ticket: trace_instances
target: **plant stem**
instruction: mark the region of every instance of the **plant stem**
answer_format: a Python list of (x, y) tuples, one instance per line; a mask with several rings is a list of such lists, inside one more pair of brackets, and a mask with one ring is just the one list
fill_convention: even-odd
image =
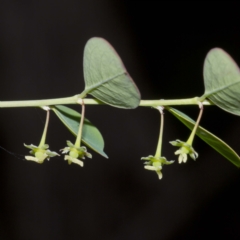
[[(35, 107), (46, 106), (55, 105), (74, 104), (78, 104), (78, 100), (81, 99), (79, 95), (75, 95), (71, 97), (52, 99), (37, 100), (15, 101), (0, 101), (0, 108), (22, 107)], [(196, 105), (200, 102), (198, 97), (194, 97), (194, 98), (183, 99), (165, 100), (141, 100), (139, 106), (148, 107), (166, 106), (177, 105)], [(83, 100), (86, 105), (106, 105), (106, 104), (98, 100), (94, 99), (89, 99), (87, 98)], [(204, 105), (212, 105), (209, 101), (205, 100), (201, 103)]]
[[(154, 107), (159, 106), (163, 106), (180, 105), (198, 105), (199, 103), (199, 98), (197, 97), (193, 97), (195, 98), (182, 99), (164, 100), (141, 100), (139, 106), (145, 106), (149, 107), (150, 106)], [(209, 101), (205, 100), (201, 103), (204, 105), (212, 105)]]
[(84, 123), (85, 109), (84, 101), (83, 100), (81, 101), (82, 107), (81, 117), (80, 121), (78, 133), (75, 144), (76, 147), (80, 147), (81, 143), (82, 133)]
[(20, 107), (35, 107), (46, 106), (64, 104), (77, 104), (78, 96), (79, 95), (77, 95), (70, 97), (53, 99), (35, 100), (17, 101), (0, 101), (0, 106), (1, 108)]
[(163, 134), (164, 118), (163, 108), (161, 107), (158, 108), (158, 109), (160, 113), (161, 118), (160, 121), (160, 130), (158, 143), (155, 155), (155, 157), (160, 158), (161, 156), (162, 142)]

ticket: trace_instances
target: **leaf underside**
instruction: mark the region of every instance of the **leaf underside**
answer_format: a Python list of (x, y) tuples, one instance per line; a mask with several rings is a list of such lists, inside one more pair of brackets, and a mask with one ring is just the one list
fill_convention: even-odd
[[(218, 152), (235, 165), (235, 166), (240, 167), (240, 158), (236, 152), (228, 145), (223, 141), (216, 136), (205, 129), (199, 126), (195, 134), (199, 137), (214, 149)], [(191, 130), (192, 130), (195, 124), (195, 121), (193, 120), (185, 114), (176, 109), (169, 107), (165, 108), (171, 113), (178, 119), (186, 126)]]
[(236, 115), (240, 115), (240, 73), (239, 68), (232, 58), (223, 50), (219, 48), (213, 48), (207, 55), (204, 64), (204, 78), (205, 92), (202, 98), (207, 98), (213, 102), (216, 105), (226, 111)]
[(137, 87), (125, 68), (120, 58), (117, 53), (111, 45), (105, 40), (101, 38), (95, 37), (89, 40), (86, 45), (84, 51), (84, 60), (83, 67), (84, 71), (85, 89), (82, 95), (90, 94), (99, 100), (105, 103), (115, 107), (124, 108), (136, 108), (139, 104), (141, 96)]
[[(87, 146), (101, 155), (106, 158), (108, 158), (108, 157), (104, 151), (103, 152), (104, 146), (104, 141), (102, 136), (98, 129), (88, 120), (85, 117), (82, 135), (82, 142)], [(80, 114), (76, 111), (72, 109), (62, 105), (52, 106), (51, 108), (63, 123), (70, 131), (72, 133), (76, 136), (78, 132), (81, 114)]]

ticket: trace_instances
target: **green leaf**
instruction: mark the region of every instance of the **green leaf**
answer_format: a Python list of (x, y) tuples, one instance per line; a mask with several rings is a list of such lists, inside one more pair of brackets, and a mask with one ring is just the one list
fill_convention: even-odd
[[(223, 141), (216, 136), (205, 129), (199, 126), (197, 129), (196, 134), (199, 137), (214, 149), (222, 155), (231, 162), (238, 167), (240, 167), (240, 158), (236, 152), (228, 145)], [(192, 130), (195, 124), (195, 121), (193, 120), (185, 114), (176, 109), (168, 107), (166, 109), (171, 113), (177, 118), (186, 126), (191, 130)]]
[(86, 45), (84, 51), (84, 61), (83, 65), (84, 69), (85, 89), (83, 93), (79, 96), (84, 96), (89, 93), (96, 98), (101, 101), (112, 106), (122, 108), (136, 108), (139, 104), (141, 96), (137, 87), (128, 73), (116, 51), (113, 48), (107, 41), (101, 38), (94, 37), (89, 40)]
[[(90, 121), (85, 118), (84, 123), (82, 135), (82, 142), (87, 146), (101, 155), (106, 158), (108, 158), (108, 157), (104, 152), (103, 150), (104, 146), (104, 141), (102, 136), (98, 129), (90, 123)], [(74, 110), (65, 106), (59, 105), (51, 107), (51, 108), (56, 114), (63, 123), (75, 136), (77, 135), (80, 121), (81, 114)]]
[(207, 98), (211, 101), (216, 105), (226, 111), (236, 115), (240, 115), (240, 75), (239, 68), (232, 58), (224, 51), (218, 48), (213, 48), (207, 55), (204, 64), (204, 76), (205, 92), (202, 98)]

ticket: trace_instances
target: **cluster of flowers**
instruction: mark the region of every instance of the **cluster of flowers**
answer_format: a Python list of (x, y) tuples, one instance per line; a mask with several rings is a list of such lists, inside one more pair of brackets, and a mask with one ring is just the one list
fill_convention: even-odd
[[(33, 161), (40, 164), (44, 162), (45, 160), (49, 160), (51, 157), (60, 156), (58, 153), (49, 150), (49, 145), (45, 143), (48, 125), (49, 121), (50, 109), (49, 107), (43, 107), (43, 109), (47, 111), (47, 114), (46, 121), (42, 137), (39, 145), (38, 146), (32, 145), (34, 144), (28, 145), (24, 144), (24, 146), (32, 150), (30, 152), (31, 156), (25, 156), (25, 160)], [(79, 166), (83, 167), (84, 164), (82, 160), (86, 158), (84, 157), (92, 158), (92, 154), (88, 153), (86, 147), (82, 146), (80, 146), (81, 138), (81, 128), (80, 130), (76, 141), (75, 144), (74, 144), (69, 141), (67, 141), (67, 147), (66, 147), (62, 149), (61, 148), (62, 154), (66, 154), (63, 160), (67, 160), (69, 164), (74, 163), (79, 165)], [(84, 115), (82, 115), (82, 123), (80, 121), (80, 126), (83, 122)]]
[[(150, 155), (150, 156), (141, 158), (142, 160), (146, 160), (144, 168), (148, 170), (151, 170), (156, 172), (160, 180), (162, 177), (162, 172), (161, 172), (163, 165), (168, 165), (174, 163), (174, 161), (173, 160), (169, 161), (167, 161), (165, 157), (161, 157), (155, 156)], [(176, 146), (181, 147), (175, 152), (175, 156), (179, 154), (178, 162), (181, 163), (186, 163), (187, 161), (187, 157), (188, 153), (189, 155), (194, 161), (198, 157), (198, 153), (194, 150), (192, 146), (186, 142), (181, 141), (179, 140), (175, 140), (177, 141), (173, 141), (169, 142), (174, 146)]]
[[(86, 147), (83, 146), (81, 147), (76, 146), (69, 141), (67, 141), (67, 143), (68, 147), (66, 147), (60, 150), (64, 154), (68, 153), (68, 155), (65, 155), (64, 160), (67, 160), (69, 164), (73, 163), (77, 164), (82, 167), (83, 167), (84, 163), (83, 163), (82, 159), (85, 159), (85, 156), (89, 158), (92, 158), (92, 154), (88, 153)], [(30, 149), (31, 149), (30, 154), (34, 156), (25, 156), (25, 159), (28, 160), (33, 161), (37, 163), (42, 163), (46, 160), (50, 160), (50, 157), (61, 156), (57, 153), (49, 150), (49, 145), (45, 144), (37, 146), (33, 145), (34, 144), (28, 145), (24, 144), (24, 146)]]
[[(160, 111), (161, 117), (161, 122), (159, 138), (156, 154), (141, 158), (143, 160), (145, 160), (144, 164), (145, 164), (144, 168), (148, 170), (155, 171), (157, 174), (159, 179), (163, 178), (162, 177), (162, 172), (161, 172), (163, 165), (168, 165), (173, 163), (175, 161), (167, 161), (165, 157), (161, 156), (162, 135), (163, 123), (163, 107), (160, 107), (156, 108)], [(198, 118), (192, 131), (187, 141), (185, 142), (178, 140), (169, 142), (174, 146), (180, 147), (179, 148), (175, 153), (175, 155), (179, 155), (178, 160), (179, 163), (185, 163), (187, 162), (188, 154), (194, 161), (198, 157), (198, 153), (196, 152), (192, 146), (193, 140), (201, 118), (203, 110), (203, 105), (199, 102), (200, 112)]]
[[(76, 142), (74, 144), (67, 140), (67, 147), (60, 150), (62, 154), (66, 154), (63, 160), (67, 160), (69, 164), (73, 163), (77, 164), (82, 167), (84, 164), (82, 160), (86, 158), (84, 157), (92, 158), (92, 154), (88, 153), (86, 147), (80, 146), (81, 140), (81, 125), (83, 125), (84, 111), (84, 104), (83, 107), (82, 118), (80, 124), (79, 131)], [(144, 164), (145, 164), (144, 168), (148, 170), (155, 171), (160, 179), (162, 178), (162, 169), (163, 165), (168, 165), (174, 163), (174, 161), (168, 161), (165, 157), (161, 156), (162, 139), (163, 131), (163, 107), (156, 107), (160, 112), (161, 117), (161, 121), (159, 139), (157, 148), (155, 156), (151, 155), (147, 157), (142, 157), (141, 160), (145, 160)], [(45, 143), (46, 136), (49, 119), (49, 106), (44, 108), (47, 112), (47, 116), (43, 134), (40, 142), (39, 146), (29, 145), (24, 144), (25, 147), (31, 149), (30, 154), (33, 156), (25, 156), (25, 159), (38, 163), (42, 163), (46, 160), (48, 160), (52, 157), (59, 156), (59, 154), (55, 152), (49, 150), (49, 145)], [(193, 149), (192, 145), (195, 134), (201, 118), (203, 109), (201, 104), (200, 107), (200, 113), (197, 121), (196, 122), (189, 139), (185, 142), (178, 140), (169, 142), (174, 146), (180, 147), (175, 153), (175, 155), (179, 155), (178, 160), (179, 163), (186, 163), (188, 155), (194, 160), (198, 157), (198, 153)]]

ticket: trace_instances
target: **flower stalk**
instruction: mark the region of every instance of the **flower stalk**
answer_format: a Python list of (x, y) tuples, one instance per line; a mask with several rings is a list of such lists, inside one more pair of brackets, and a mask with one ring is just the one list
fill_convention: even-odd
[(156, 151), (155, 156), (156, 157), (160, 157), (161, 155), (162, 146), (163, 132), (164, 121), (164, 117), (163, 114), (164, 116), (163, 110), (164, 108), (160, 106), (157, 109), (159, 110), (161, 118), (160, 125), (159, 137)]
[(85, 105), (83, 100), (80, 101), (80, 102), (82, 106), (82, 110), (80, 122), (79, 127), (78, 134), (76, 139), (75, 144), (76, 147), (80, 147), (81, 143), (83, 129), (85, 114)]
[(162, 175), (163, 176), (161, 171), (163, 165), (168, 165), (173, 163), (175, 161), (167, 161), (167, 159), (166, 158), (161, 156), (162, 144), (163, 133), (164, 121), (164, 116), (163, 109), (165, 109), (161, 106), (156, 107), (156, 109), (158, 109), (160, 113), (161, 118), (160, 125), (160, 129), (158, 142), (156, 151), (155, 156), (150, 155), (147, 157), (142, 157), (141, 160), (146, 160), (144, 168), (148, 170), (155, 171), (157, 174), (159, 179), (162, 179)]
[(193, 129), (187, 141), (187, 144), (192, 145), (195, 135), (201, 119), (203, 112), (203, 105), (200, 101), (199, 104), (200, 111), (197, 119), (197, 120)]
[(38, 146), (32, 145), (34, 144), (28, 145), (24, 144), (24, 146), (30, 149), (31, 149), (30, 154), (34, 155), (32, 156), (25, 156), (26, 161), (27, 160), (34, 161), (38, 163), (43, 163), (45, 159), (49, 160), (51, 158), (49, 157), (59, 156), (59, 154), (55, 152), (53, 152), (48, 149), (49, 148), (49, 144), (45, 144), (48, 126), (49, 125), (50, 109), (48, 106), (43, 106), (45, 107), (41, 107), (47, 112), (46, 116), (46, 120), (42, 136), (40, 142)]
[(202, 116), (203, 110), (203, 105), (200, 101), (199, 104), (200, 111), (197, 120), (191, 133), (187, 141), (185, 142), (181, 141), (177, 139), (176, 141), (171, 141), (170, 143), (174, 146), (180, 147), (175, 153), (175, 155), (179, 155), (178, 161), (180, 162), (178, 163), (186, 163), (187, 161), (187, 157), (188, 153), (189, 155), (194, 161), (198, 157), (198, 153), (196, 152), (192, 146), (193, 141)]
[(89, 152), (88, 154), (86, 147), (84, 146), (81, 147), (81, 142), (83, 129), (85, 113), (85, 105), (83, 100), (79, 98), (78, 103), (80, 103), (82, 106), (82, 111), (80, 121), (79, 128), (75, 144), (73, 144), (69, 141), (67, 141), (67, 145), (69, 146), (62, 149), (61, 148), (62, 154), (69, 153), (68, 155), (65, 155), (64, 160), (67, 160), (69, 165), (73, 162), (73, 163), (77, 164), (82, 167), (83, 167), (84, 164), (82, 160), (79, 159), (85, 159), (85, 156), (89, 158), (92, 158), (92, 156)]
[(43, 146), (45, 144), (47, 132), (49, 123), (50, 113), (50, 108), (48, 107), (43, 107), (44, 111), (45, 109), (47, 113), (46, 116), (46, 120), (45, 124), (44, 129), (41, 140), (39, 144), (39, 147)]

